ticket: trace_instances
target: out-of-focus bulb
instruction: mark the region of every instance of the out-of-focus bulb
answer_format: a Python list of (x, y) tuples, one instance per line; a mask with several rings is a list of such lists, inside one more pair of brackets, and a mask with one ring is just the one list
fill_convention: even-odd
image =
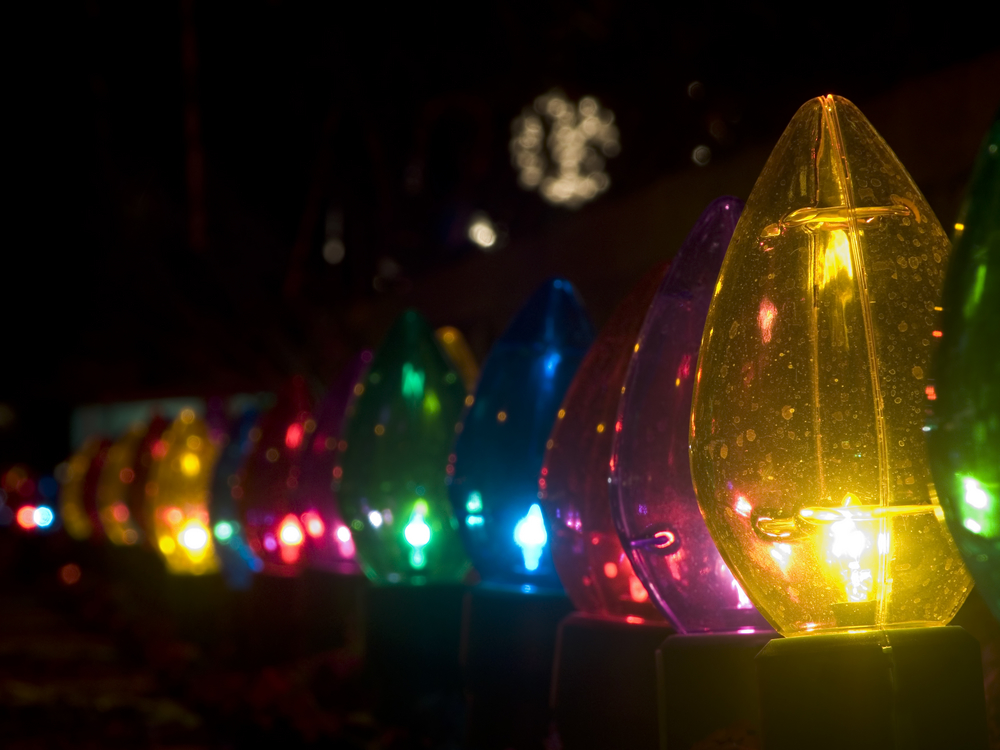
[(365, 378), (354, 388), (357, 397), (348, 409), (344, 430), (337, 495), (344, 523), (353, 529), (351, 544), (344, 543), (345, 551), (354, 547), (365, 574), (376, 584), (413, 584), (458, 582), (464, 577), (469, 565), (455, 530), (456, 522), (446, 495), (446, 466), (467, 393), (461, 379), (445, 356), (427, 322), (414, 310), (401, 314), (373, 358)]
[(178, 535), (178, 540), (183, 547), (189, 551), (195, 553), (203, 551), (209, 543), (210, 538), (207, 530), (204, 525), (197, 521), (190, 521), (182, 530)]
[(149, 519), (148, 532), (162, 554), (171, 573), (199, 575), (218, 571), (218, 561), (210, 532), (208, 504), (213, 469), (218, 456), (216, 445), (209, 437), (207, 424), (190, 409), (183, 409), (176, 420), (163, 433), (151, 451), (152, 463), (149, 470), (149, 480), (143, 489), (146, 502), (145, 517)]
[(737, 581), (775, 627), (786, 636), (820, 630), (858, 630), (948, 623), (967, 595), (971, 582), (943, 522), (926, 457), (923, 410), (939, 295), (950, 245), (926, 201), (889, 148), (857, 109), (844, 99), (830, 96), (812, 100), (800, 109), (782, 136), (748, 200), (729, 247), (708, 313), (695, 379), (690, 432), (692, 474), (705, 521)]

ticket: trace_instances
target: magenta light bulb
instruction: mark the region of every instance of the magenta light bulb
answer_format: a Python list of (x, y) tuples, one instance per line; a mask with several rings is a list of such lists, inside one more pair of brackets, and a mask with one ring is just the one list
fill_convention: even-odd
[(317, 410), (316, 425), (305, 448), (298, 484), (293, 493), (293, 504), (297, 510), (305, 533), (305, 556), (308, 567), (344, 574), (356, 574), (361, 572), (355, 559), (355, 549), (350, 527), (342, 520), (333, 486), (340, 477), (336, 459), (346, 445), (342, 428), (347, 408), (362, 377), (372, 359), (372, 352), (366, 350), (356, 356), (344, 369), (334, 382)]
[(663, 262), (650, 271), (625, 297), (601, 331), (581, 364), (562, 403), (550, 435), (539, 482), (539, 495), (552, 535), (552, 553), (557, 572), (574, 606), (585, 614), (626, 619), (631, 623), (662, 619), (640, 579), (635, 574), (616, 532), (608, 499), (608, 467), (622, 387), (640, 329), (667, 267)]
[(680, 633), (766, 630), (770, 629), (723, 562), (701, 516), (689, 469), (688, 434), (693, 384), (704, 324), (722, 261), (744, 203), (736, 198), (719, 198), (703, 212), (676, 255), (650, 307), (633, 354), (620, 404), (610, 465), (611, 507), (616, 527), (635, 571), (664, 615)]

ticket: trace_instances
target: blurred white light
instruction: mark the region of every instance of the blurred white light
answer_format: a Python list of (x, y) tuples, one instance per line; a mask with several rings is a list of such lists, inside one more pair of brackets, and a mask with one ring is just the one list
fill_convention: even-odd
[(177, 537), (181, 545), (190, 551), (194, 552), (198, 552), (204, 549), (207, 545), (209, 541), (209, 536), (206, 528), (196, 521), (191, 521), (181, 532)]
[(711, 150), (708, 146), (700, 145), (693, 149), (691, 158), (694, 163), (699, 166), (705, 166), (711, 161)]
[(566, 99), (561, 92), (553, 91), (536, 99), (532, 110), (526, 110), (512, 124), (512, 138), (510, 145), (512, 161), (519, 174), (519, 182), (524, 189), (539, 189), (546, 201), (575, 208), (594, 198), (608, 188), (610, 181), (604, 170), (605, 158), (615, 157), (620, 152), (619, 135), (612, 112), (601, 108), (595, 97), (585, 97), (576, 105)]
[(326, 240), (323, 247), (323, 257), (326, 262), (332, 265), (336, 265), (343, 261), (346, 250), (343, 242), (340, 238), (334, 237)]
[(469, 240), (484, 250), (492, 248), (497, 244), (497, 233), (495, 228), (488, 216), (483, 213), (475, 213), (471, 220), (467, 232)]

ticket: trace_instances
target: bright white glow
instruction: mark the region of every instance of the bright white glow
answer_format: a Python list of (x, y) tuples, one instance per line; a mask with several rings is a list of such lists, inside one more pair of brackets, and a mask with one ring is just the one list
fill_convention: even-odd
[(601, 108), (594, 97), (585, 97), (576, 105), (566, 99), (561, 92), (553, 91), (535, 99), (533, 110), (526, 110), (513, 122), (510, 148), (513, 164), (519, 172), (519, 182), (524, 189), (539, 189), (544, 199), (551, 203), (576, 208), (608, 189), (610, 181), (604, 170), (605, 157), (614, 157), (620, 152), (619, 135), (612, 112)]
[(431, 529), (424, 520), (422, 515), (418, 514), (409, 522), (404, 531), (404, 535), (408, 543), (416, 548), (421, 548), (429, 543), (431, 535)]
[(973, 508), (981, 510), (985, 509), (989, 504), (989, 496), (977, 480), (972, 477), (963, 477), (964, 497), (964, 501)]
[(744, 496), (739, 496), (735, 505), (735, 509), (738, 514), (745, 517), (749, 517), (752, 510), (752, 506), (748, 500)]
[(466, 503), (466, 510), (470, 513), (479, 513), (483, 509), (482, 501), (482, 497), (480, 493), (476, 491), (472, 491), (468, 496)]
[(965, 528), (974, 533), (980, 533), (982, 529), (981, 525), (976, 521), (970, 518), (965, 520), (963, 524)]
[(209, 541), (209, 535), (207, 530), (199, 521), (191, 521), (182, 529), (178, 536), (179, 543), (186, 549), (192, 552), (200, 552), (205, 549)]
[(861, 559), (869, 544), (869, 538), (855, 523), (853, 519), (849, 517), (831, 524), (830, 531), (833, 541), (831, 551), (835, 557), (848, 560), (847, 569), (840, 571), (846, 583), (846, 591), (849, 601), (854, 602), (867, 601), (874, 584), (872, 570), (861, 567)]
[(279, 531), (279, 538), (282, 544), (289, 546), (296, 546), (302, 544), (304, 540), (304, 535), (302, 527), (295, 516), (289, 514), (282, 521)]
[(374, 510), (368, 513), (368, 517), (369, 521), (373, 527), (377, 529), (382, 525), (383, 521), (382, 515), (378, 510)]
[(484, 524), (484, 520), (483, 516), (479, 515), (470, 515), (466, 517), (466, 525), (471, 528), (474, 527), (481, 526)]
[(345, 526), (339, 526), (335, 532), (336, 538), (340, 543), (346, 543), (351, 541), (351, 533), (349, 529)]
[(467, 233), (468, 239), (482, 249), (488, 249), (493, 248), (496, 244), (498, 239), (496, 230), (489, 217), (485, 214), (480, 212), (473, 215), (468, 228)]
[(336, 265), (343, 261), (346, 251), (343, 241), (338, 237), (333, 237), (325, 241), (322, 252), (324, 260), (331, 265)]
[(36, 508), (33, 514), (33, 519), (36, 525), (41, 528), (45, 528), (51, 525), (54, 520), (54, 514), (51, 508), (43, 505)]
[(771, 556), (779, 566), (784, 573), (786, 571), (792, 555), (792, 549), (790, 544), (784, 543), (773, 543), (770, 552)]
[(547, 542), (547, 535), (541, 510), (539, 505), (536, 503), (531, 505), (526, 516), (519, 520), (514, 529), (514, 541), (521, 548), (526, 569), (530, 571), (537, 570), (540, 561), (542, 550)]

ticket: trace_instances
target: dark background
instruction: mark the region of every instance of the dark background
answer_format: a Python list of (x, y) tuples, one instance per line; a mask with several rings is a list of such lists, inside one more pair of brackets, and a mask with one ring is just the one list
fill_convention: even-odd
[[(772, 146), (797, 108), (810, 97), (835, 92), (857, 103), (905, 164), (947, 228), (953, 223), (979, 144), (1000, 103), (1000, 12), (977, 5), (742, 3), (477, 2), (451, 7), (423, 4), (248, 2), (90, 2), (26, 4), (4, 9), (5, 231), (0, 263), (0, 469), (20, 461), (45, 474), (69, 454), (69, 414), (79, 404), (278, 389), (294, 373), (321, 387), (363, 346), (375, 346), (400, 310), (415, 305), (436, 325), (458, 325), (481, 360), (514, 311), (541, 280), (557, 273), (574, 281), (598, 326), (651, 265), (671, 256), (702, 209), (723, 193), (746, 198)], [(64, 534), (34, 537), (4, 529), (0, 535), (0, 735), (9, 747), (281, 747), (322, 743), (351, 748), (455, 746), (462, 706), (445, 699), (402, 727), (379, 724), (359, 671), (358, 581), (257, 578), (250, 593), (226, 591), (218, 578), (168, 577), (151, 552), (71, 543)], [(537, 97), (556, 87), (574, 101), (591, 94), (615, 113), (623, 150), (607, 164), (609, 191), (576, 211), (554, 206), (519, 188), (508, 150), (511, 121)], [(982, 642), (993, 737), (1000, 738), (1000, 628), (975, 592), (956, 620)], [(486, 211), (505, 232), (505, 245), (486, 254), (464, 238), (469, 218)], [(343, 216), (344, 261), (330, 266), (321, 255), (329, 213)], [(83, 577), (71, 587), (58, 582), (66, 564), (80, 565)], [(690, 157), (698, 144), (711, 147), (711, 163), (699, 168)]]
[[(801, 4), (734, 3), (482, 2), (451, 8), (418, 4), (251, 2), (110, 2), (93, 0), (16, 8), (7, 17), (7, 239), (2, 257), (4, 341), (0, 399), (12, 412), (0, 427), (0, 456), (48, 469), (67, 455), (67, 412), (75, 404), (175, 395), (206, 395), (275, 388), (294, 372), (323, 385), (360, 347), (376, 345), (394, 315), (415, 304), (435, 323), (462, 327), (480, 360), (520, 302), (546, 275), (564, 274), (577, 284), (598, 325), (653, 262), (670, 256), (702, 207), (719, 194), (746, 196), (768, 152), (794, 111), (809, 97), (833, 92), (855, 100), (896, 151), (947, 226), (952, 221), (982, 133), (1000, 101), (1000, 42), (994, 13), (950, 3), (931, 12), (884, 1), (810, 18)], [(547, 205), (537, 193), (519, 189), (509, 155), (510, 123), (536, 96), (558, 86), (574, 101), (589, 93), (616, 114), (622, 153), (608, 162), (611, 190), (577, 211)], [(483, 210), (507, 230), (507, 245), (487, 256), (464, 237), (470, 215)], [(327, 212), (341, 212), (346, 256), (337, 266), (322, 260)], [(690, 154), (701, 143), (712, 148), (712, 162), (700, 169)]]

